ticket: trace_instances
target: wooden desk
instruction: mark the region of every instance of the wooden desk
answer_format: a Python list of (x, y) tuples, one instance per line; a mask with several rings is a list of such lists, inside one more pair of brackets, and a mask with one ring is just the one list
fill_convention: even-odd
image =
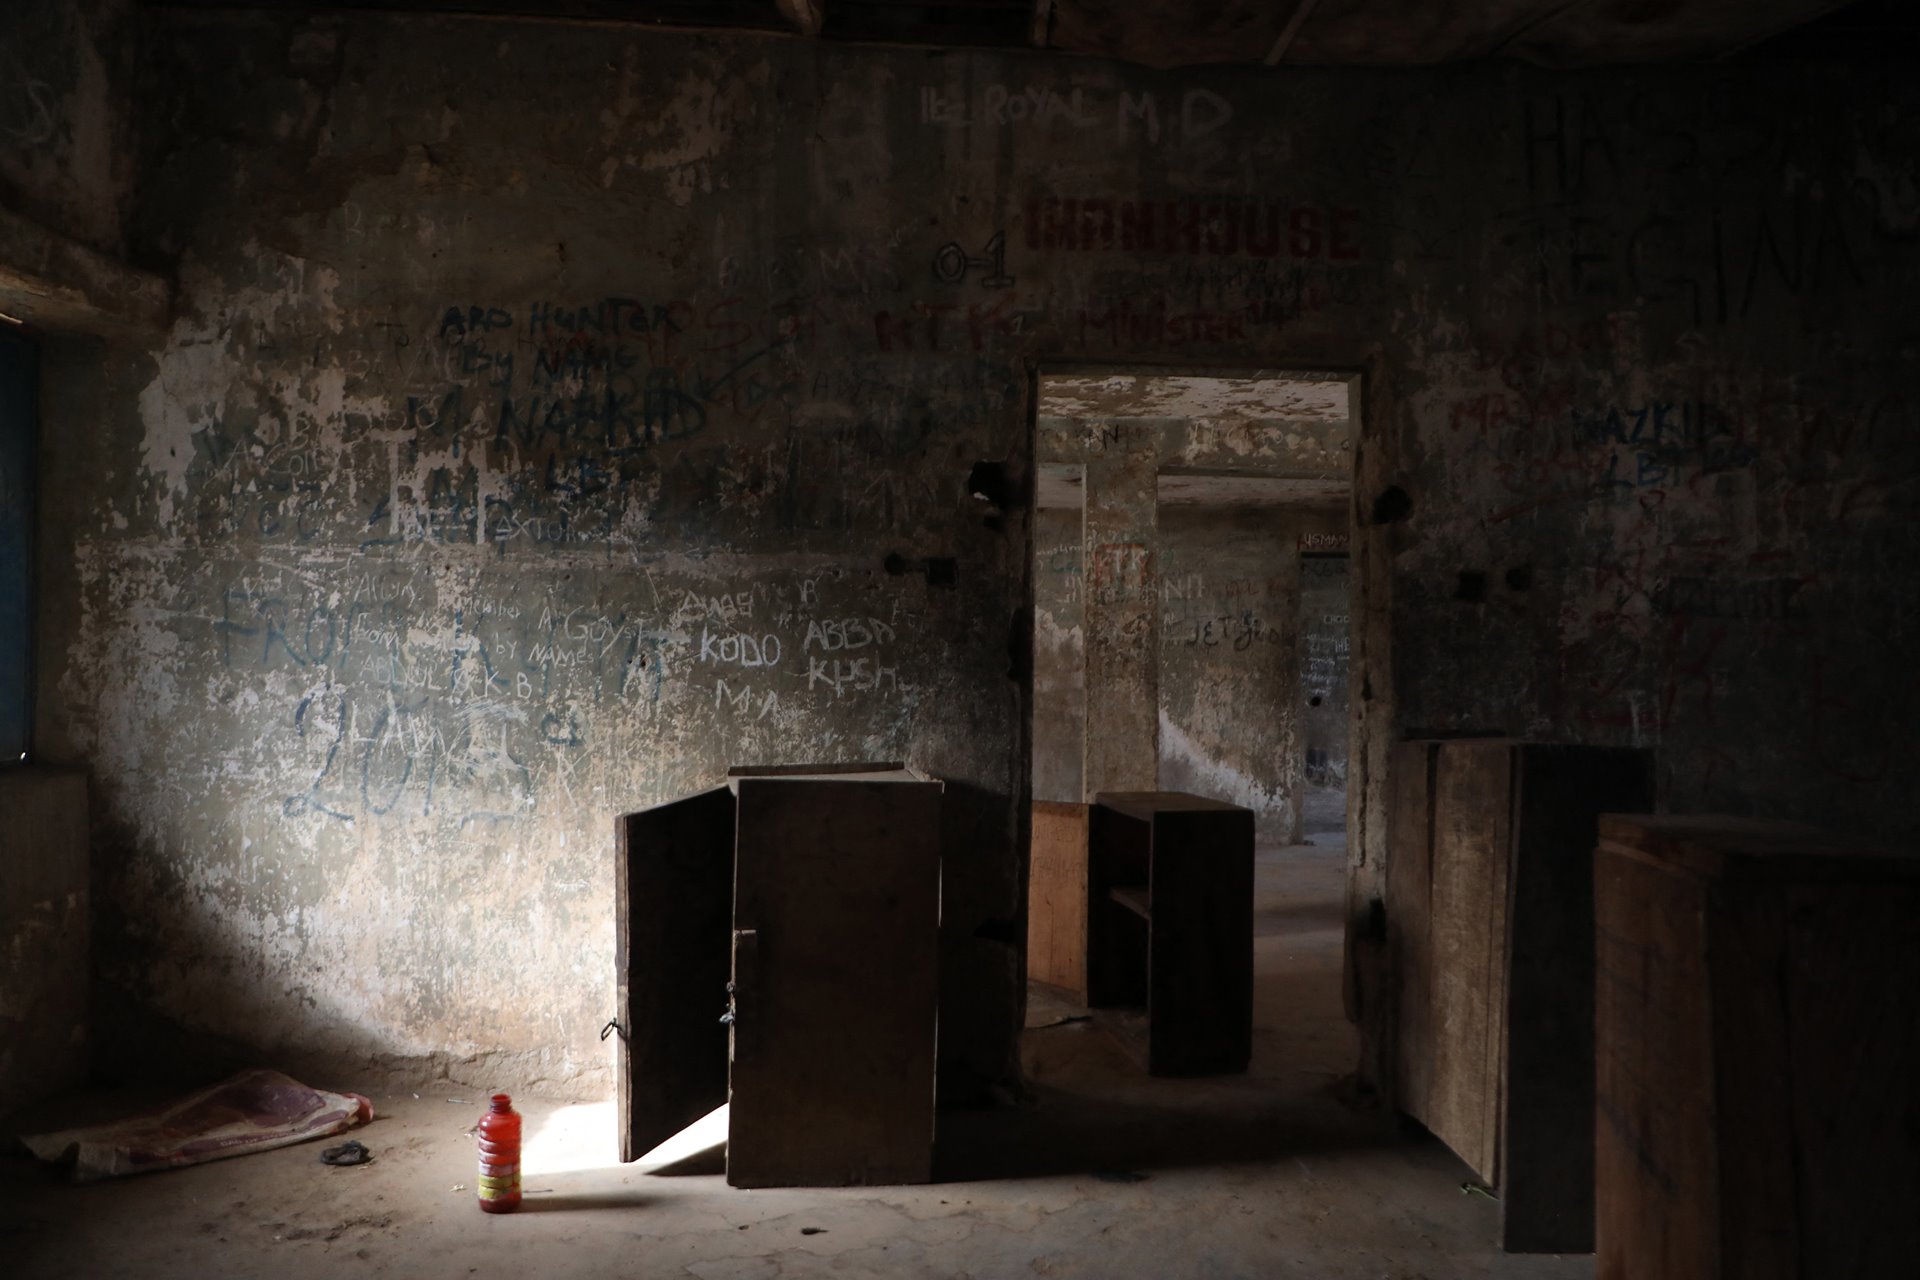
[(1253, 813), (1241, 807), (1177, 791), (1098, 794), (1089, 816), (1087, 891), (1087, 997), (1090, 1008), (1144, 1007), (1146, 1014), (1146, 1064), (1149, 1075), (1186, 1076), (1245, 1071), (1251, 1058), (1252, 983)]

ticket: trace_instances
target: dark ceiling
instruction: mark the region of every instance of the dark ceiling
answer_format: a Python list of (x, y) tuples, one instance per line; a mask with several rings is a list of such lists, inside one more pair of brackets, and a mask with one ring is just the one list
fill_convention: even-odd
[(1920, 4), (1910, 0), (1571, 0), (1479, 0), (1469, 3), (1411, 0), (1142, 0), (1124, 4), (1085, 0), (714, 0), (334, 0), (146, 0), (155, 7), (215, 7), (281, 10), (366, 9), (457, 13), (798, 33), (834, 40), (946, 47), (1030, 47), (1107, 57), (1159, 67), (1237, 63), (1406, 66), (1502, 55), (1553, 66), (1770, 58), (1912, 58), (1920, 31)]

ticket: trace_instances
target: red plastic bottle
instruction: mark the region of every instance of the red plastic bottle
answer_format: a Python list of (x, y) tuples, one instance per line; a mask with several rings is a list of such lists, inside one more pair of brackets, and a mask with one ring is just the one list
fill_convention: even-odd
[(522, 1198), (520, 1169), (522, 1118), (513, 1108), (508, 1093), (492, 1094), (490, 1110), (481, 1119), (478, 1126), (478, 1200), (481, 1211), (493, 1213), (511, 1212), (518, 1208)]

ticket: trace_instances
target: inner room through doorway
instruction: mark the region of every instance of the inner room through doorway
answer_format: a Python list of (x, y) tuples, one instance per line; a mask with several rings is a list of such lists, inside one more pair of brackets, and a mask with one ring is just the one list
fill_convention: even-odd
[[(1060, 372), (1042, 374), (1037, 393), (1033, 743), (1034, 853), (1029, 912), (1027, 1068), (1037, 1085), (1129, 1078), (1102, 1039), (1038, 1032), (1085, 1013), (1088, 898), (1084, 807), (1104, 792), (1183, 791), (1250, 810), (1255, 818), (1252, 1059), (1244, 1088), (1281, 1088), (1303, 1071), (1345, 1072), (1352, 1040), (1339, 1003), (1348, 737), (1348, 540), (1357, 395), (1351, 377), (1335, 373)], [(1127, 1042), (1136, 1015), (1100, 1009), (1095, 1022)], [(1167, 1081), (1176, 1109), (1186, 1086)]]
[(1348, 519), (1353, 431), (1349, 379), (1331, 375), (1062, 374), (1042, 376), (1038, 409), (1039, 479), (1034, 543), (1035, 627), (1032, 784), (1036, 802), (1087, 802), (1101, 791), (1175, 789), (1250, 808), (1263, 847), (1325, 841), (1344, 833), (1347, 738)]

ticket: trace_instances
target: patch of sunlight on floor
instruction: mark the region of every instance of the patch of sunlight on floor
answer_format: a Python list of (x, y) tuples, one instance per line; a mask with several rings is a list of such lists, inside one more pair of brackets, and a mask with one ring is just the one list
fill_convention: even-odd
[(566, 1105), (553, 1112), (528, 1139), (522, 1153), (523, 1177), (608, 1167), (618, 1164), (618, 1115), (615, 1101)]
[(723, 1104), (643, 1155), (634, 1165), (643, 1172), (669, 1167), (725, 1145), (728, 1139), (730, 1116), (730, 1104)]
[[(553, 1112), (528, 1138), (522, 1154), (524, 1177), (613, 1167), (619, 1164), (619, 1118), (615, 1101), (566, 1105)], [(729, 1106), (722, 1105), (642, 1156), (630, 1167), (642, 1173), (668, 1167), (724, 1145), (728, 1137)]]

